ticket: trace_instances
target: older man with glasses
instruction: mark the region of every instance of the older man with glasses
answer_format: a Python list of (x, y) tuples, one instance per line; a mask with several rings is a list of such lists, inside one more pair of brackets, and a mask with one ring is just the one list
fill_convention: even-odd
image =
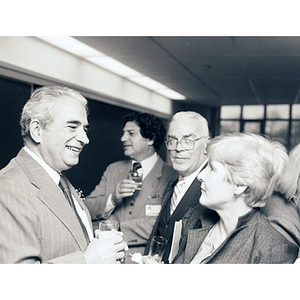
[[(178, 232), (180, 238), (181, 224), (181, 220), (187, 211), (192, 207), (199, 203), (199, 198), (201, 194), (200, 183), (197, 179), (197, 175), (204, 167), (206, 163), (206, 146), (209, 139), (209, 131), (206, 119), (196, 112), (180, 112), (174, 115), (170, 123), (167, 135), (166, 146), (169, 152), (171, 163), (174, 169), (178, 172), (179, 176), (177, 180), (166, 190), (164, 197), (164, 203), (153, 229), (147, 244), (145, 251), (145, 255), (149, 253), (150, 244), (153, 236), (158, 235), (162, 236), (168, 240), (165, 252), (162, 259), (165, 263), (169, 263), (176, 254), (176, 249), (180, 240), (176, 238)], [(203, 213), (209, 213), (211, 211), (203, 207)]]

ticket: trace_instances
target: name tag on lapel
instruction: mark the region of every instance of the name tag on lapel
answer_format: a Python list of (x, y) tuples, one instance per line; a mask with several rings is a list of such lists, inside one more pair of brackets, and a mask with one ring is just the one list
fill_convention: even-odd
[(146, 216), (158, 216), (162, 206), (160, 205), (152, 205), (148, 204), (147, 206), (146, 204)]

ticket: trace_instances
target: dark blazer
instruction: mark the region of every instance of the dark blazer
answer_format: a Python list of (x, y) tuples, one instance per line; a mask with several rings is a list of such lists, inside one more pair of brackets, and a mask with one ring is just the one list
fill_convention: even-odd
[(268, 198), (265, 206), (260, 209), (263, 214), (267, 216), (268, 220), (274, 228), (287, 238), (289, 241), (294, 242), (298, 246), (300, 246), (300, 217), (298, 208), (296, 204), (292, 200), (290, 201), (286, 200), (282, 195), (278, 193), (274, 193), (271, 197)]
[[(0, 263), (42, 263), (46, 262), (57, 263), (86, 263), (83, 253), (87, 247), (87, 243), (81, 227), (75, 214), (59, 187), (55, 183), (44, 169), (22, 148), (18, 155), (5, 168), (0, 171), (0, 237)], [(71, 192), (87, 215), (91, 224), (89, 212), (70, 183), (68, 182)]]
[[(274, 228), (270, 224), (262, 213), (258, 209), (254, 209), (245, 215), (239, 218), (236, 228), (216, 250), (212, 255), (205, 259), (202, 263), (217, 264), (267, 264), (294, 263), (297, 257), (299, 248), (295, 244), (290, 242)], [(202, 214), (198, 207), (196, 207), (187, 213), (183, 220), (182, 238), (181, 239), (178, 253), (173, 262), (179, 264), (189, 264), (193, 260), (206, 236), (218, 219), (218, 215), (206, 217)]]
[[(126, 264), (132, 260), (128, 253), (132, 254), (136, 252), (144, 253), (145, 246), (158, 215), (161, 209), (164, 193), (169, 183), (174, 181), (178, 174), (159, 157), (152, 169), (143, 180), (142, 189), (136, 192), (132, 197), (128, 197), (123, 200), (121, 204), (117, 206), (109, 217), (104, 216), (104, 211), (108, 197), (114, 190), (119, 182), (126, 178), (132, 166), (131, 160), (116, 162), (108, 166), (101, 179), (100, 183), (95, 188), (93, 192), (85, 199), (85, 203), (90, 211), (93, 220), (98, 220), (105, 217), (120, 222), (120, 229), (124, 234), (124, 238), (130, 249), (126, 254)], [(150, 210), (156, 208), (156, 213), (152, 214)]]
[[(168, 243), (162, 259), (166, 263), (168, 263), (168, 258), (170, 253), (172, 242), (174, 228), (175, 222), (181, 220), (189, 209), (199, 203), (199, 199), (201, 195), (201, 184), (196, 177), (186, 192), (170, 218), (170, 207), (171, 199), (173, 192), (175, 186), (178, 180), (174, 181), (173, 184), (168, 187), (164, 196), (164, 202), (160, 213), (157, 219), (150, 236), (146, 246), (145, 253), (146, 256), (149, 252), (150, 245), (152, 238), (156, 235), (160, 235), (167, 239)], [(199, 204), (200, 210), (204, 212), (211, 211), (204, 207)]]

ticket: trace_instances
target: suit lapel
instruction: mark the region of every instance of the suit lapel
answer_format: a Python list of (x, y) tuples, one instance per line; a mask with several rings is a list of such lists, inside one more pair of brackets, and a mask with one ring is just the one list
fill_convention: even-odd
[(132, 166), (132, 164), (131, 160), (128, 160), (120, 169), (116, 170), (116, 175), (115, 182), (120, 182), (124, 179), (128, 178), (128, 175), (130, 170)]
[[(165, 233), (165, 236), (167, 239), (171, 237), (173, 233), (174, 223), (179, 220), (182, 219), (186, 212), (198, 202), (201, 194), (201, 190), (200, 188), (201, 184), (198, 180), (196, 177), (186, 192), (181, 200), (170, 218), (168, 222), (169, 226)], [(166, 206), (169, 210), (170, 205)], [(169, 202), (170, 204), (170, 199)]]
[[(126, 161), (124, 165), (123, 165), (118, 169), (116, 171), (114, 180), (115, 186), (120, 182), (127, 178), (128, 178), (128, 174), (132, 166), (132, 162), (133, 161), (129, 160), (127, 161)], [(129, 198), (125, 198), (119, 206), (114, 211), (114, 215), (117, 220), (121, 220), (124, 219), (124, 209), (120, 209), (120, 208), (125, 206), (125, 202), (126, 201), (130, 201), (131, 197), (127, 197)]]
[(60, 189), (44, 169), (22, 148), (17, 158), (18, 162), (23, 168), (32, 184), (39, 188), (38, 197), (44, 204), (58, 219), (66, 228), (74, 238), (80, 249), (84, 250), (87, 244), (80, 225), (77, 218), (72, 209), (66, 200), (63, 194)]
[[(148, 254), (151, 240), (155, 235), (159, 234), (159, 227), (160, 225), (163, 221), (164, 217), (167, 212), (168, 207), (170, 207), (169, 203), (175, 186), (178, 180), (179, 179), (176, 179), (168, 185), (163, 196), (163, 201), (161, 210), (158, 216), (151, 233), (145, 248), (145, 254)], [(168, 213), (168, 217), (169, 219), (169, 215)]]
[(188, 237), (185, 251), (184, 255), (184, 259), (183, 263), (185, 264), (190, 263), (195, 256), (198, 252), (199, 249), (205, 238), (212, 226), (207, 227), (199, 229), (191, 230), (188, 233)]
[(68, 185), (71, 193), (76, 200), (79, 204), (80, 206), (85, 212), (88, 218), (89, 223), (91, 228), (93, 228), (92, 225), (91, 219), (89, 211), (84, 203), (79, 196), (77, 192), (70, 182), (68, 180)]

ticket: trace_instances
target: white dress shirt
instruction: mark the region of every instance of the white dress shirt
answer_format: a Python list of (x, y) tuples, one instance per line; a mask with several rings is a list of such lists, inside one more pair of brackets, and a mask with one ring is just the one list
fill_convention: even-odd
[[(205, 160), (199, 168), (194, 172), (191, 175), (184, 177), (180, 175), (179, 178), (179, 180), (184, 180), (185, 182), (184, 188), (182, 189), (180, 194), (178, 195), (177, 200), (177, 207), (186, 192), (189, 188), (192, 183), (201, 170), (205, 165), (207, 162), (207, 160)], [(175, 208), (170, 209), (173, 213), (176, 207), (173, 207)]]
[[(59, 185), (60, 178), (60, 174), (58, 173), (53, 169), (41, 158), (34, 153), (27, 147), (25, 146), (24, 148), (27, 153), (40, 164), (53, 180), (60, 190), (61, 190), (58, 185)], [(88, 220), (87, 216), (85, 212), (81, 207), (73, 195), (72, 194), (73, 201), (77, 212), (86, 228), (90, 240), (94, 239), (93, 234), (93, 233)]]

